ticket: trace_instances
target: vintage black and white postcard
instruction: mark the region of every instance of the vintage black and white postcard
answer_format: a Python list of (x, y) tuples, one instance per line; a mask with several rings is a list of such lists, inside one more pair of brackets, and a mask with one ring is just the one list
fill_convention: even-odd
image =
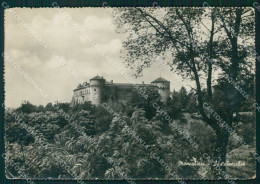
[(181, 184), (188, 180), (213, 180), (224, 179), (232, 183), (239, 179), (243, 180), (254, 179), (256, 175), (256, 164), (260, 159), (256, 149), (256, 114), (260, 109), (259, 105), (256, 101), (256, 63), (259, 58), (255, 49), (255, 9), (251, 7), (209, 7), (206, 2), (203, 7), (162, 7), (155, 3), (149, 7), (111, 7), (106, 1), (100, 7), (64, 8), (56, 2), (52, 2), (52, 7), (34, 8), (9, 8), (8, 3), (3, 3), (4, 11), (4, 60), (5, 102), (1, 105), (5, 110), (5, 153), (1, 155), (5, 160), (5, 176), (9, 179), (23, 179), (29, 181), (36, 179), (56, 179), (77, 180), (80, 184), (85, 180), (127, 180), (130, 184), (140, 179), (159, 180), (178, 180)]

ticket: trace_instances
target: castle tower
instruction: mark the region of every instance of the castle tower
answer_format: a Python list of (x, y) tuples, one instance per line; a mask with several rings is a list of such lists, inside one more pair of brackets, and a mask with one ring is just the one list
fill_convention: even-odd
[(158, 92), (160, 95), (162, 99), (162, 102), (166, 102), (168, 97), (170, 96), (170, 81), (168, 81), (165, 79), (161, 77), (160, 77), (155, 80), (151, 82), (153, 84), (157, 86), (158, 88)]
[(98, 105), (102, 103), (104, 91), (105, 80), (104, 78), (97, 75), (97, 76), (94, 77), (90, 79), (90, 95), (91, 95), (90, 97), (92, 104)]

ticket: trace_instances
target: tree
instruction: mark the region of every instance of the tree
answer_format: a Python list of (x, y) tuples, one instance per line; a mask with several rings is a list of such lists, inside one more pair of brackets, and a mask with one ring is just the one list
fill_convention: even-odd
[(72, 109), (73, 113), (74, 112), (81, 110), (86, 110), (94, 113), (96, 110), (96, 106), (91, 103), (92, 102), (86, 101), (82, 104), (76, 104)]
[(15, 111), (26, 113), (30, 114), (28, 113), (36, 112), (36, 106), (32, 104), (28, 101), (24, 101), (21, 105), (21, 107), (17, 108), (18, 109)]
[(39, 105), (37, 108), (37, 112), (44, 112), (45, 110), (44, 106), (43, 105)]
[(70, 108), (70, 103), (57, 103), (59, 104), (55, 104), (60, 108), (58, 109), (62, 109), (64, 112), (68, 112)]
[[(253, 31), (245, 27), (252, 24), (253, 15), (251, 14), (252, 10), (247, 8), (231, 8), (223, 9), (211, 8), (207, 9), (203, 8), (166, 8), (157, 10), (153, 8), (141, 8), (123, 8), (119, 9), (119, 13), (115, 18), (119, 30), (126, 28), (131, 31), (128, 35), (127, 39), (123, 44), (123, 57), (126, 63), (131, 69), (136, 70), (136, 75), (142, 75), (143, 69), (151, 66), (157, 56), (163, 56), (165, 59), (170, 53), (172, 61), (167, 63), (173, 69), (175, 65), (178, 73), (184, 77), (194, 81), (196, 85), (196, 92), (198, 104), (198, 109), (203, 119), (214, 131), (217, 137), (215, 147), (213, 153), (213, 159), (218, 162), (225, 162), (229, 134), (227, 129), (223, 129), (219, 124), (203, 107), (204, 103), (212, 104), (212, 75), (214, 71), (221, 71), (223, 70), (231, 72), (232, 78), (236, 81), (239, 73), (238, 66), (245, 66), (242, 68), (247, 68), (243, 58), (247, 57), (247, 53), (243, 52), (243, 55), (239, 54), (238, 38), (233, 36), (239, 36), (238, 32)], [(234, 110), (231, 109), (227, 121), (232, 127), (233, 115)], [(245, 42), (239, 46), (243, 51), (248, 46), (252, 46), (253, 43)], [(226, 25), (230, 25), (234, 31), (234, 35), (230, 36), (229, 29)], [(205, 78), (206, 85), (206, 94), (203, 93), (203, 84)], [(228, 106), (232, 108), (233, 101), (229, 99)], [(249, 17), (249, 21), (243, 20), (242, 15)], [(230, 44), (223, 46), (227, 39), (230, 39)], [(205, 24), (205, 19), (210, 26), (209, 29)], [(222, 53), (226, 53), (226, 57), (222, 57)], [(220, 176), (215, 172), (216, 178)], [(223, 36), (225, 31), (228, 36)], [(221, 167), (224, 172), (226, 167)], [(239, 37), (243, 40), (246, 38)]]
[(172, 97), (173, 98), (168, 99), (168, 100), (165, 105), (166, 111), (168, 115), (175, 119), (176, 118), (177, 118), (179, 113), (181, 113), (182, 107), (180, 94), (178, 92), (174, 91), (173, 90)]
[(192, 90), (191, 90), (188, 95), (188, 96), (187, 111), (191, 113), (199, 112), (198, 111), (197, 104), (195, 96), (195, 92)]
[(180, 101), (182, 108), (182, 109), (186, 109), (187, 107), (188, 100), (188, 96), (187, 91), (185, 87), (181, 87), (180, 91), (179, 92), (180, 97)]
[(138, 90), (134, 90), (130, 100), (127, 102), (126, 111), (131, 113), (128, 114), (131, 116), (130, 114), (135, 111), (136, 108), (141, 109), (142, 109), (146, 112), (145, 114), (146, 118), (150, 119), (155, 116), (157, 110), (153, 105), (154, 103), (161, 106), (162, 105), (161, 98), (157, 90), (149, 88), (145, 88), (145, 93), (143, 93), (147, 96), (145, 96), (137, 91)]
[(45, 107), (45, 111), (56, 111), (52, 104), (53, 103), (48, 103)]

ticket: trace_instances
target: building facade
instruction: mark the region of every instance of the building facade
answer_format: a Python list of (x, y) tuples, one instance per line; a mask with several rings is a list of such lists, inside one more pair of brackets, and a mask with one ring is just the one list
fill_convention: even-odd
[(170, 96), (170, 82), (165, 79), (160, 77), (153, 81), (149, 84), (141, 84), (119, 83), (113, 83), (113, 81), (108, 82), (104, 78), (97, 75), (97, 76), (91, 78), (89, 83), (87, 82), (78, 85), (78, 87), (72, 92), (74, 92), (71, 103), (71, 106), (75, 106), (77, 104), (81, 104), (88, 101), (92, 102), (92, 104), (99, 105), (103, 103), (110, 103), (114, 104), (127, 102), (127, 100), (131, 99), (134, 90), (145, 88), (152, 88), (157, 89), (161, 97), (163, 102), (166, 102), (168, 97)]

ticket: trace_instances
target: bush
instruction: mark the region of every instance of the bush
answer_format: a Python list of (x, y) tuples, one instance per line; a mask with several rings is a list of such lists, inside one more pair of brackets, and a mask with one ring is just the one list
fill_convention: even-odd
[[(59, 163), (59, 161), (52, 157), (51, 153), (57, 154), (62, 162), (70, 168), (79, 176), (83, 177), (83, 179), (121, 177), (114, 168), (125, 170), (125, 174), (134, 178), (163, 178), (168, 179), (172, 177), (165, 168), (164, 165), (158, 162), (158, 158), (164, 161), (175, 172), (181, 177), (193, 177), (205, 174), (205, 170), (198, 167), (176, 167), (178, 161), (190, 161), (192, 156), (198, 160), (201, 158), (202, 153), (207, 153), (212, 151), (214, 147), (215, 135), (211, 128), (202, 121), (198, 113), (191, 114), (191, 119), (189, 119), (189, 113), (181, 113), (181, 104), (177, 101), (171, 99), (165, 104), (160, 104), (160, 98), (151, 98), (159, 94), (151, 92), (151, 95), (147, 102), (143, 104), (139, 97), (132, 99), (133, 104), (129, 103), (125, 108), (129, 114), (121, 113), (122, 109), (118, 111), (100, 106), (95, 106), (88, 102), (71, 107), (66, 103), (59, 103), (54, 105), (50, 103), (45, 107), (41, 106), (37, 107), (29, 103), (23, 104), (17, 109), (13, 111), (7, 111), (5, 115), (6, 151), (12, 158), (17, 165), (22, 168), (26, 168), (26, 173), (32, 177), (40, 177), (38, 176), (58, 178), (73, 178)], [(239, 123), (237, 128), (245, 141), (252, 145), (255, 136), (254, 131), (253, 114), (246, 113), (236, 116)], [(157, 102), (161, 110), (171, 117), (171, 121), (167, 121), (155, 108), (148, 107)], [(18, 178), (19, 174), (11, 164), (6, 167)], [(229, 144), (229, 150), (236, 148), (237, 144), (231, 138)], [(36, 136), (22, 126), (23, 121), (34, 131)], [(19, 123), (13, 113), (17, 114), (21, 120)], [(157, 158), (153, 158), (149, 153), (157, 154)], [(177, 124), (180, 129), (176, 128), (174, 122), (178, 122)], [(190, 141), (185, 135), (189, 136)], [(195, 143), (198, 147), (194, 148)], [(102, 156), (106, 153), (106, 157)]]

